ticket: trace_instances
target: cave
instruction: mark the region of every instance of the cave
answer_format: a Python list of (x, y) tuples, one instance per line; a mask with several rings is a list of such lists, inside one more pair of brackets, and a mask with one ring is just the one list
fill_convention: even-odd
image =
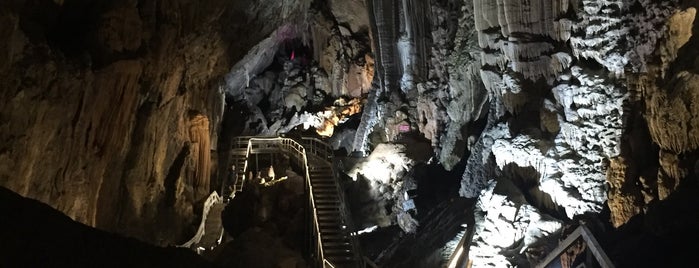
[(0, 5), (0, 124), (0, 267), (631, 267), (689, 267), (695, 262), (699, 224), (699, 39), (694, 37), (698, 0), (565, 1), (475, 0), (383, 0), (209, 1), (11, 0)]

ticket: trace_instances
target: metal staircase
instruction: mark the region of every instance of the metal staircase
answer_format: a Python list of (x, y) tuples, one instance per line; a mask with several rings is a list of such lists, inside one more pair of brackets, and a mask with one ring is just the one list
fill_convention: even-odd
[(210, 249), (219, 244), (223, 234), (220, 215), (225, 206), (225, 202), (243, 190), (249, 165), (249, 159), (252, 154), (269, 153), (280, 153), (288, 155), (300, 170), (305, 179), (309, 210), (309, 236), (308, 251), (315, 263), (312, 267), (364, 267), (364, 260), (361, 256), (356, 239), (349, 234), (354, 231), (349, 213), (345, 205), (343, 191), (338, 183), (332, 161), (333, 152), (327, 144), (319, 140), (310, 138), (302, 138), (297, 141), (289, 138), (237, 137), (231, 150), (232, 162), (236, 167), (236, 179), (232, 188), (223, 183), (223, 197), (219, 197), (214, 191), (204, 206), (204, 216), (197, 235), (181, 247)]
[(352, 237), (349, 235), (349, 231), (342, 212), (342, 203), (334, 175), (333, 167), (327, 161), (313, 161), (313, 164), (309, 166), (309, 174), (316, 206), (316, 212), (318, 220), (321, 242), (325, 258), (338, 267), (359, 267), (354, 252)]
[(287, 154), (300, 170), (306, 181), (310, 213), (309, 224), (310, 235), (309, 244), (309, 252), (316, 261), (314, 267), (363, 267), (363, 262), (355, 238), (349, 234), (353, 230), (348, 213), (344, 203), (344, 196), (336, 177), (332, 162), (332, 151), (328, 145), (317, 139), (306, 138), (296, 141), (289, 138), (249, 138), (248, 154), (256, 152), (269, 152), (273, 147), (277, 152)]
[[(236, 175), (236, 179), (232, 188), (235, 193), (241, 192), (243, 188), (246, 165), (247, 158), (249, 145), (249, 137), (238, 137), (234, 142), (231, 154), (232, 158), (232, 162), (235, 167)], [(224, 192), (224, 196), (230, 196), (231, 187), (227, 187), (226, 191)]]

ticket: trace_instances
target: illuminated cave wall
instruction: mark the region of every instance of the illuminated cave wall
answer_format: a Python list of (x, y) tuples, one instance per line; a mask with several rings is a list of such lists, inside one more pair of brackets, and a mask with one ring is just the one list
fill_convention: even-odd
[(302, 14), (308, 7), (280, 1), (96, 1), (69, 1), (7, 1), (0, 4), (0, 32), (3, 36), (0, 48), (0, 184), (20, 194), (49, 204), (79, 222), (139, 238), (156, 244), (172, 244), (184, 241), (193, 233), (191, 223), (197, 219), (195, 210), (210, 191), (211, 180), (217, 178), (216, 153), (224, 107), (223, 77), (249, 49), (284, 22), (295, 20), (293, 14)]

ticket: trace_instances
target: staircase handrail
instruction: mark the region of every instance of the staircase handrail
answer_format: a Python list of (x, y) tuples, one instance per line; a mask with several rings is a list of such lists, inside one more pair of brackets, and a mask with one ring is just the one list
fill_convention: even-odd
[(201, 239), (206, 233), (205, 226), (206, 221), (211, 207), (217, 203), (222, 202), (222, 198), (218, 194), (216, 191), (213, 191), (206, 200), (203, 207), (202, 219), (197, 231), (193, 237), (188, 241), (181, 245), (178, 245), (178, 247), (182, 247), (191, 248), (193, 244), (199, 243)]
[(577, 228), (562, 241), (559, 244), (543, 261), (536, 265), (537, 268), (545, 268), (561, 255), (576, 241), (581, 238), (585, 243), (587, 245), (586, 250), (590, 250), (593, 256), (601, 267), (606, 268), (613, 268), (615, 267), (613, 263), (606, 254), (592, 233), (585, 224), (582, 224)]
[[(333, 171), (333, 177), (337, 179), (336, 171), (331, 160), (333, 156), (333, 151), (331, 146), (325, 142), (316, 138), (304, 137), (301, 139), (310, 147), (312, 152), (317, 156), (330, 163)], [(343, 201), (340, 204), (340, 212), (348, 229), (353, 231), (356, 230), (352, 220), (351, 214), (344, 201), (346, 201), (344, 191), (339, 182), (335, 183), (338, 194), (338, 198)], [(365, 262), (361, 255), (361, 251), (355, 236), (349, 236), (352, 247), (355, 254), (355, 258), (360, 262), (360, 267), (364, 267)]]
[(286, 148), (281, 148), (286, 150), (296, 152), (296, 157), (301, 158), (303, 166), (305, 179), (308, 186), (309, 194), (309, 200), (313, 214), (313, 227), (316, 238), (316, 248), (319, 260), (324, 267), (326, 263), (330, 263), (324, 256), (324, 252), (322, 246), (321, 236), (317, 214), (315, 200), (313, 196), (313, 187), (310, 180), (308, 161), (305, 148), (293, 139), (277, 137), (275, 138), (249, 138), (249, 148), (251, 148), (253, 143), (259, 141), (263, 143), (269, 144), (273, 142), (276, 142)]

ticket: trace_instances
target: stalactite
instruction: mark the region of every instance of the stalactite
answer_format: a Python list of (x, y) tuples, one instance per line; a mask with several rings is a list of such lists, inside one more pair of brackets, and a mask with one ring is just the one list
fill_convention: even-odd
[(379, 119), (378, 113), (380, 108), (378, 104), (378, 98), (380, 94), (378, 89), (376, 87), (370, 91), (369, 96), (365, 105), (364, 106), (362, 114), (361, 122), (357, 129), (353, 142), (352, 149), (355, 152), (366, 152), (366, 148), (368, 137), (373, 128), (377, 123)]
[(193, 171), (192, 185), (199, 198), (200, 197), (205, 196), (209, 193), (210, 180), (211, 162), (210, 150), (211, 152), (209, 121), (207, 117), (201, 114), (193, 116), (190, 120), (190, 125), (189, 130), (191, 146), (191, 153), (193, 164), (194, 162)]

